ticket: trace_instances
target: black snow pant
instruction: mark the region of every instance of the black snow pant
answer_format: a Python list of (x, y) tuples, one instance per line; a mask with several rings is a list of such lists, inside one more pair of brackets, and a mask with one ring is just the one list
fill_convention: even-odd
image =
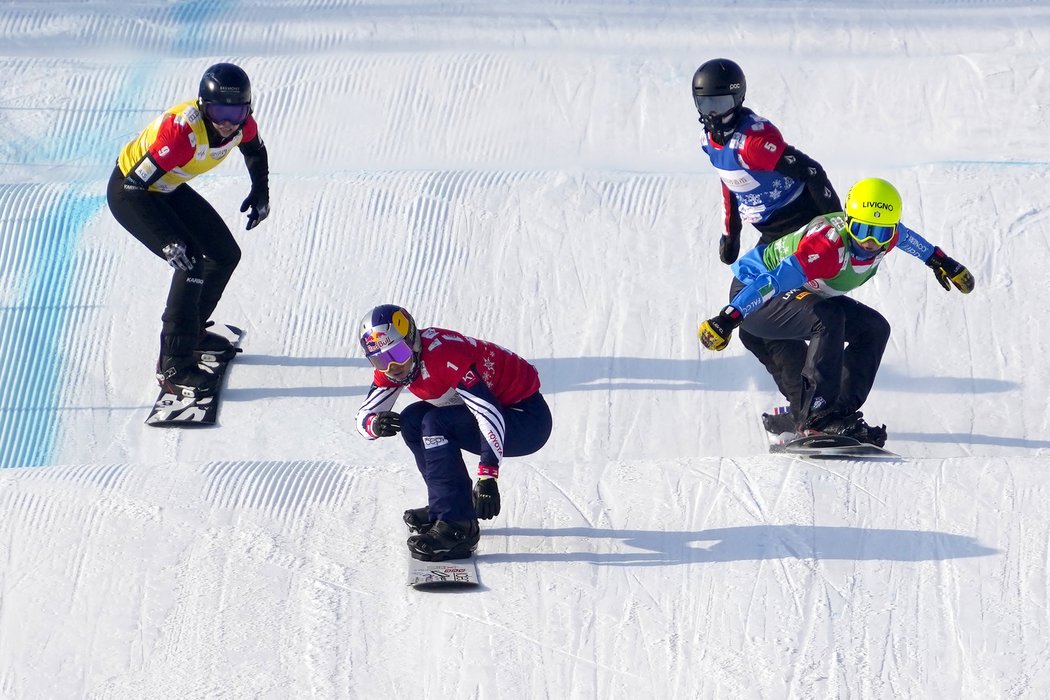
[(163, 248), (170, 243), (180, 241), (185, 244), (193, 266), (190, 271), (174, 270), (162, 319), (161, 356), (184, 357), (193, 352), (206, 322), (214, 311), (241, 257), (241, 251), (227, 225), (211, 205), (187, 184), (182, 184), (170, 193), (161, 193), (123, 189), (124, 177), (117, 166), (111, 175), (107, 190), (108, 205), (116, 220), (155, 255), (164, 260)]
[[(740, 327), (741, 340), (745, 346), (766, 368), (789, 403), (797, 424), (803, 426), (828, 415), (847, 415), (860, 409), (871, 391), (890, 333), (889, 322), (875, 310), (847, 296), (824, 297), (800, 287), (779, 295), (745, 318)], [(731, 290), (731, 298), (744, 286), (739, 280), (734, 280)]]

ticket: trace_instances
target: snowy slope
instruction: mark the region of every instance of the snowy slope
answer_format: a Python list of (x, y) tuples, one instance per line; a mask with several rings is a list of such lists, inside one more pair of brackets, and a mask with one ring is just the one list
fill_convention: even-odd
[[(1046, 516), (1050, 438), (1044, 357), (1048, 204), (1050, 4), (1011, 2), (589, 2), (162, 2), (91, 1), (0, 5), (0, 392), (0, 698), (357, 698), (427, 696), (494, 698), (1029, 698), (1050, 695), (1050, 531)], [(920, 262), (899, 253), (855, 297), (882, 310), (895, 329), (866, 416), (885, 424), (905, 463), (813, 463), (765, 455), (756, 413), (777, 401), (771, 380), (736, 340), (724, 353), (698, 352), (695, 326), (726, 302), (730, 275), (715, 254), (721, 215), (718, 180), (701, 152), (688, 81), (699, 62), (721, 54), (737, 59), (749, 76), (748, 104), (825, 166), (841, 194), (859, 177), (887, 177), (903, 192), (906, 222), (972, 269), (979, 285), (971, 296), (943, 292)], [(236, 60), (253, 76), (257, 118), (270, 153), (273, 215), (250, 233), (237, 209), (249, 186), (238, 157), (193, 183), (235, 227), (244, 255), (216, 316), (247, 327), (246, 351), (230, 374), (219, 429), (181, 432), (145, 428), (167, 270), (114, 222), (104, 204), (104, 186), (119, 148), (163, 108), (194, 95), (201, 71), (216, 60)], [(371, 378), (355, 339), (360, 315), (382, 302), (405, 303), (422, 324), (447, 326), (506, 345), (535, 362), (556, 419), (553, 438), (539, 454), (506, 462), (501, 478), (505, 512), (484, 525), (479, 558), (483, 590), (449, 596), (404, 591), (403, 509), (423, 504), (426, 493), (402, 443), (357, 438), (351, 420)]]

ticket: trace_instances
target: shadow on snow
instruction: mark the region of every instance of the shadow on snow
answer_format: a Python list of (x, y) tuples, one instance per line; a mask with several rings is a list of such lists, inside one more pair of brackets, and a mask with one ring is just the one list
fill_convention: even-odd
[[(747, 390), (757, 382), (767, 383), (770, 390), (775, 390), (773, 383), (755, 359), (747, 355), (718, 357), (709, 352), (710, 357), (681, 359), (596, 356), (569, 358), (529, 359), (537, 367), (545, 394), (576, 391), (650, 390), (658, 388), (670, 391), (688, 390), (725, 391)], [(1016, 389), (1020, 384), (996, 379), (945, 377), (915, 377), (902, 374), (892, 367), (884, 366), (877, 377), (876, 390), (929, 394), (976, 393), (999, 393)], [(369, 369), (367, 361), (359, 357), (293, 357), (273, 355), (253, 355), (247, 353), (236, 360), (239, 365), (352, 368)], [(368, 386), (364, 386), (237, 389), (228, 396), (229, 400), (250, 400), (280, 396), (340, 396), (366, 393)]]
[[(615, 566), (660, 565), (783, 559), (875, 561), (933, 561), (994, 555), (1000, 551), (980, 544), (973, 538), (941, 532), (790, 525), (777, 526), (757, 525), (686, 532), (651, 530), (621, 530), (580, 527), (555, 529), (527, 528), (507, 528), (483, 529), (483, 540), (501, 536), (511, 538), (513, 544), (526, 537), (557, 538), (578, 538), (583, 541), (616, 540), (639, 551), (611, 552), (591, 551), (560, 552), (480, 553), (479, 560), (497, 562), (576, 561)], [(605, 543), (595, 542), (597, 548), (605, 548)]]

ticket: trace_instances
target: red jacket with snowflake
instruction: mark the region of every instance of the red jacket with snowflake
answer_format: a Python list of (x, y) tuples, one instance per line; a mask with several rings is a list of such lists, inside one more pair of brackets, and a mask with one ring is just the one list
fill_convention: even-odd
[[(452, 330), (431, 327), (421, 330), (422, 346), (419, 373), (407, 387), (413, 395), (436, 406), (465, 405), (476, 418), (481, 436), (481, 464), (498, 468), (502, 460), (505, 431), (503, 409), (530, 397), (540, 389), (540, 380), (536, 368), (514, 353), (494, 343), (470, 337)], [(371, 388), (358, 412), (356, 420), (358, 431), (369, 440), (377, 438), (369, 429), (372, 416), (379, 412), (391, 410), (404, 386), (396, 384), (379, 371), (375, 371)]]

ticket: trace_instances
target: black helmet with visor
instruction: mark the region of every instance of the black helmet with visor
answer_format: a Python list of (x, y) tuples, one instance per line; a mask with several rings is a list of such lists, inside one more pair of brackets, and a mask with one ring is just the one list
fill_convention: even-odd
[(222, 123), (241, 124), (246, 121), (251, 111), (252, 96), (251, 83), (245, 71), (238, 66), (231, 63), (218, 63), (208, 68), (201, 78), (198, 96), (198, 105), (210, 122), (217, 124)]
[(692, 84), (694, 103), (700, 115), (700, 120), (707, 131), (716, 136), (719, 143), (724, 143), (726, 138), (733, 133), (740, 118), (740, 109), (744, 100), (746, 89), (746, 80), (743, 72), (739, 65), (729, 59), (719, 58), (707, 61), (698, 68), (694, 74)]

